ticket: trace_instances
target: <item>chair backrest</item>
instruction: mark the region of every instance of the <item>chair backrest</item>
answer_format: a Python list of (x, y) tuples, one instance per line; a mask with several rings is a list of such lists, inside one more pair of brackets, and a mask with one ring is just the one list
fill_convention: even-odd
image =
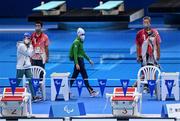
[(30, 69), (31, 69), (32, 77), (35, 78), (40, 78), (40, 75), (42, 71), (43, 73), (43, 78), (45, 78), (46, 72), (42, 67), (38, 66), (31, 66)]
[[(146, 81), (149, 80), (155, 80), (160, 79), (161, 72), (159, 68), (155, 66), (145, 66), (143, 67), (142, 67), (139, 69), (137, 77), (139, 81), (140, 80)], [(142, 80), (141, 77), (142, 73), (144, 77), (143, 78)]]

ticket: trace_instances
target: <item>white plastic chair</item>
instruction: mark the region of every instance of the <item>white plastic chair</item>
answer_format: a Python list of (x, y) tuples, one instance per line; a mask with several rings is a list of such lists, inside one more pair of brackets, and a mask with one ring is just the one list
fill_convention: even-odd
[[(31, 68), (32, 78), (38, 78), (36, 79), (40, 78), (40, 75), (42, 71), (43, 73), (43, 77), (41, 81), (39, 82), (40, 84), (40, 90), (42, 90), (43, 101), (44, 100), (46, 100), (46, 94), (45, 81), (46, 72), (42, 67), (38, 66), (32, 66), (31, 65), (30, 70)], [(28, 82), (29, 81), (25, 82), (28, 83)]]
[[(155, 66), (143, 66), (145, 67), (141, 67), (138, 72), (137, 79), (138, 79), (137, 86), (138, 92), (140, 92), (141, 94), (143, 87), (144, 89), (144, 84), (148, 84), (148, 80), (156, 80), (156, 89), (155, 89), (156, 91), (158, 100), (160, 100), (160, 80), (161, 72), (159, 68)], [(141, 76), (142, 75), (145, 77), (141, 78)], [(141, 87), (142, 85), (142, 89)]]

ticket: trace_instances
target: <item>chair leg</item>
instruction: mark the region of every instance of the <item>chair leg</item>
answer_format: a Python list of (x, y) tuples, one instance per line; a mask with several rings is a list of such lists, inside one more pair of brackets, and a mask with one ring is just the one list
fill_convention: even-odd
[(174, 95), (176, 101), (179, 101), (179, 87), (177, 86), (175, 86), (173, 90), (175, 91), (173, 91)]
[(144, 84), (140, 84), (142, 85), (142, 88), (139, 88), (142, 90), (139, 90), (143, 93), (144, 88)]
[(140, 83), (138, 79), (137, 86), (137, 90), (140, 94), (141, 90), (140, 92), (141, 89), (140, 88)]
[(160, 90), (161, 92), (160, 87), (160, 83), (158, 81), (156, 89), (157, 96), (157, 99), (160, 100), (161, 98), (161, 94)]
[(44, 92), (45, 94), (44, 90), (45, 92), (44, 87), (42, 83), (39, 88), (40, 93), (44, 101), (45, 100), (46, 100), (45, 96)]
[(30, 94), (28, 102), (29, 104), (29, 114), (31, 117), (32, 113), (32, 104), (31, 100), (31, 96)]
[(45, 102), (46, 98), (46, 95), (45, 84), (42, 84), (42, 89), (43, 99)]

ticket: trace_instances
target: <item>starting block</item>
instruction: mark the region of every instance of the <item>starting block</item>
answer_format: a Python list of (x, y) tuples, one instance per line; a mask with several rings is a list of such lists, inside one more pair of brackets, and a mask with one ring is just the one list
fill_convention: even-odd
[(102, 15), (118, 15), (120, 11), (121, 12), (124, 11), (124, 2), (122, 1), (108, 1), (94, 8), (94, 10), (101, 10)]
[[(141, 110), (142, 99), (142, 95), (138, 93), (136, 88), (128, 88), (127, 91), (126, 96), (124, 96), (123, 89), (121, 88), (114, 88), (114, 90), (113, 94), (106, 94), (107, 97), (111, 97), (110, 99), (112, 108), (112, 112), (114, 116), (120, 117), (125, 116), (123, 117), (129, 116), (127, 117), (133, 116), (131, 117), (135, 116), (138, 116), (140, 114)], [(138, 105), (139, 103), (139, 107)]]
[(63, 12), (66, 12), (66, 1), (50, 1), (50, 2), (43, 4), (37, 7), (32, 9), (34, 11), (42, 11), (43, 15), (60, 15), (62, 11)]
[(14, 94), (13, 96), (11, 88), (4, 88), (3, 94), (2, 94), (0, 98), (1, 114), (3, 116), (14, 116), (12, 117), (17, 116), (31, 116), (32, 114), (31, 96), (27, 91), (27, 90), (28, 89), (24, 88), (17, 87), (14, 93)]

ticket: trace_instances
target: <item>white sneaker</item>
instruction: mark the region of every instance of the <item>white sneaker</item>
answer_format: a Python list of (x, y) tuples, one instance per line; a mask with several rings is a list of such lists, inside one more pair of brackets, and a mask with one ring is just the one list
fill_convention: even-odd
[(90, 93), (90, 97), (97, 97), (99, 94), (98, 90), (97, 92), (95, 91), (93, 91)]
[(146, 86), (143, 91), (143, 93), (147, 94), (148, 92), (149, 94), (149, 90)]
[(143, 90), (143, 93), (146, 94), (149, 92), (147, 90)]

